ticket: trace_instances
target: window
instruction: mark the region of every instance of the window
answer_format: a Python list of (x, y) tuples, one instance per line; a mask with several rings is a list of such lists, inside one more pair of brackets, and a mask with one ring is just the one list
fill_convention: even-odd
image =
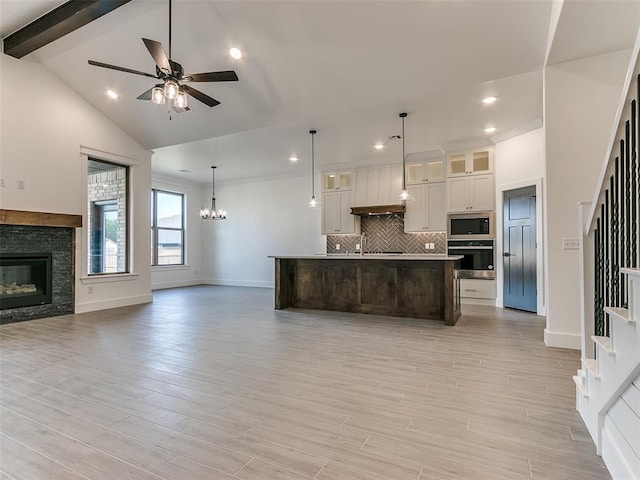
[(152, 208), (152, 235), (151, 262), (152, 266), (163, 265), (184, 265), (184, 195), (160, 190), (153, 189), (151, 202)]
[(90, 158), (88, 162), (88, 204), (89, 225), (88, 274), (128, 273), (128, 167)]

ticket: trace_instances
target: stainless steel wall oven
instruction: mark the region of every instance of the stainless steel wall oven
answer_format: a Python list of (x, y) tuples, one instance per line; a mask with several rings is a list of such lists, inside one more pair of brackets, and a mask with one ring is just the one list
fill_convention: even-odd
[(494, 260), (494, 240), (476, 239), (472, 240), (448, 240), (448, 255), (462, 255), (460, 275), (460, 278), (476, 278), (495, 279)]

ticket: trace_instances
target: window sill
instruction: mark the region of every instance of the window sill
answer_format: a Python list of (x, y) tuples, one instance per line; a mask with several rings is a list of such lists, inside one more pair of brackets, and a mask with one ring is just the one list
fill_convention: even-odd
[(153, 272), (154, 271), (164, 271), (177, 270), (175, 271), (182, 270), (188, 270), (191, 268), (189, 264), (185, 264), (183, 265), (155, 265), (151, 267)]
[(136, 280), (139, 275), (138, 273), (122, 273), (120, 274), (110, 274), (98, 275), (84, 276), (80, 277), (80, 281), (84, 284), (111, 283), (109, 282), (129, 281)]

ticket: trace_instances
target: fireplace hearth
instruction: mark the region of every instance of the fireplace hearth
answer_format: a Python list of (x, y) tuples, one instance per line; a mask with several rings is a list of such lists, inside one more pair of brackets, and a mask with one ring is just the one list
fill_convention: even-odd
[(52, 300), (52, 253), (0, 253), (0, 310), (38, 305), (50, 304)]

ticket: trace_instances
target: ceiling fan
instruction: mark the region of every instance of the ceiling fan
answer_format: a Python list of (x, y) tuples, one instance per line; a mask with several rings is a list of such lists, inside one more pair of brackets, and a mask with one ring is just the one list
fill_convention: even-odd
[(169, 100), (174, 111), (181, 113), (190, 110), (187, 103), (187, 94), (210, 107), (220, 105), (219, 101), (185, 83), (192, 82), (217, 82), (238, 81), (238, 75), (232, 70), (200, 73), (185, 75), (182, 65), (174, 61), (171, 56), (172, 46), (171, 38), (172, 30), (172, 0), (169, 0), (169, 54), (167, 55), (161, 43), (150, 39), (141, 38), (156, 64), (156, 75), (148, 73), (92, 60), (87, 60), (90, 65), (116, 70), (161, 80), (163, 82), (157, 84), (137, 97), (141, 100), (150, 100), (154, 103), (163, 104)]

